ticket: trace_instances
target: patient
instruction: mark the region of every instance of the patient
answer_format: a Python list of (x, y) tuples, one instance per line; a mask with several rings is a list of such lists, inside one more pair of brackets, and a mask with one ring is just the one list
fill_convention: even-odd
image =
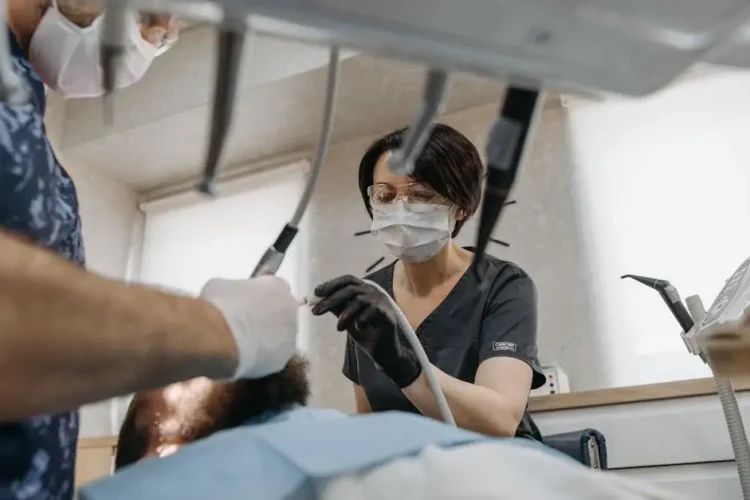
[[(389, 500), (393, 498), (433, 499), (456, 498), (582, 500), (674, 500), (683, 498), (625, 478), (594, 471), (528, 440), (495, 440), (408, 413), (389, 412), (348, 417), (337, 411), (304, 407), (309, 394), (306, 361), (295, 356), (282, 372), (261, 379), (220, 383), (198, 378), (134, 396), (119, 435), (116, 465), (117, 470), (148, 457), (165, 456), (163, 460), (148, 460), (84, 487), (78, 493), (82, 500), (133, 500), (229, 498), (244, 498), (251, 487), (254, 498), (268, 499), (297, 498)], [(174, 454), (180, 446), (196, 441), (201, 441)], [(218, 432), (237, 427), (233, 432)]]
[(149, 391), (137, 393), (131, 401), (119, 435), (114, 468), (119, 469), (147, 457), (168, 455), (176, 451), (180, 446), (202, 439), (222, 430), (236, 427), (266, 412), (284, 412), (298, 406), (305, 405), (309, 396), (309, 385), (307, 377), (307, 361), (297, 355), (290, 361), (282, 372), (254, 380), (241, 380), (229, 382), (218, 382), (203, 378), (199, 378)]

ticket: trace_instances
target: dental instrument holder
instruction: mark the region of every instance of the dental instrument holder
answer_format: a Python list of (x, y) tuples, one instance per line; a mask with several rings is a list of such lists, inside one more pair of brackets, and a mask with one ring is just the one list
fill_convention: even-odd
[(491, 239), (492, 233), (508, 200), (516, 179), (536, 117), (541, 106), (540, 91), (523, 89), (512, 85), (507, 91), (499, 116), (491, 128), (486, 152), (488, 165), (484, 195), (480, 214), (479, 225), (475, 245), (476, 249), (471, 267), (474, 273), (478, 276), (478, 266)]
[(435, 120), (440, 116), (445, 106), (445, 97), (449, 90), (450, 78), (447, 72), (440, 70), (432, 69), (427, 74), (422, 94), (422, 99), (420, 107), (409, 128), (400, 148), (393, 152), (389, 160), (389, 167), (392, 172), (397, 175), (407, 176), (413, 173), (416, 161), (429, 139), (433, 129)]
[(107, 0), (104, 6), (103, 25), (101, 44), (99, 50), (99, 55), (102, 72), (102, 84), (104, 92), (104, 100), (103, 104), (104, 120), (107, 125), (111, 125), (114, 120), (114, 94), (119, 71), (119, 67), (122, 62), (122, 57), (127, 49), (129, 43), (127, 29), (127, 17), (129, 13), (127, 3), (121, 0)]
[(740, 318), (744, 309), (750, 302), (750, 258), (743, 263), (727, 281), (707, 313), (699, 296), (691, 296), (686, 299), (687, 308), (683, 304), (677, 291), (669, 281), (631, 275), (626, 275), (621, 278), (631, 278), (655, 290), (659, 293), (682, 328), (681, 337), (689, 352), (700, 357), (711, 369), (728, 430), (739, 478), (743, 499), (750, 500), (750, 447), (733, 387), (730, 379), (719, 374), (708, 356), (703, 350), (700, 340), (705, 333), (716, 326)]
[(231, 129), (243, 58), (247, 27), (245, 23), (240, 22), (238, 26), (228, 25), (219, 31), (217, 44), (215, 85), (209, 142), (205, 160), (203, 176), (199, 186), (199, 191), (208, 195), (213, 195), (213, 183), (217, 173), (227, 138)]

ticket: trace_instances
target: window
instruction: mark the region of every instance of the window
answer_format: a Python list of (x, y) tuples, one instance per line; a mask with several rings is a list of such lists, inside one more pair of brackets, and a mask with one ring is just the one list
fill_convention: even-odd
[(750, 74), (726, 72), (684, 81), (653, 97), (642, 100), (609, 100), (602, 102), (571, 102), (568, 106), (568, 121), (576, 170), (575, 188), (579, 207), (581, 230), (586, 244), (599, 335), (607, 352), (611, 385), (623, 385), (706, 376), (711, 372), (696, 358), (687, 353), (678, 334), (679, 328), (656, 292), (634, 282), (620, 280), (621, 275), (631, 273), (671, 280), (684, 297), (699, 294), (707, 309), (727, 279), (750, 253), (750, 144), (747, 133), (750, 116)]
[[(289, 221), (304, 188), (306, 169), (306, 163), (257, 175), (219, 188), (220, 194), (214, 199), (203, 199), (197, 194), (190, 194), (187, 199), (169, 199), (143, 205), (146, 215), (139, 275), (139, 282), (179, 290), (196, 296), (208, 280), (217, 277), (237, 279), (249, 277), (264, 252), (274, 241), (284, 224)], [(300, 255), (304, 242), (305, 232), (302, 228), (288, 252), (278, 275), (289, 281), (295, 294), (302, 294)]]
[[(307, 162), (300, 162), (288, 167), (254, 175), (220, 185), (216, 198), (208, 200), (194, 192), (146, 203), (141, 206), (145, 216), (139, 264), (135, 281), (197, 296), (205, 282), (214, 277), (233, 278), (244, 278), (249, 276), (263, 253), (274, 241), (282, 227), (291, 217), (304, 188), (308, 166)], [(301, 226), (298, 235), (287, 253), (279, 275), (288, 280), (294, 294), (301, 295), (307, 284), (300, 261), (300, 256), (305, 254), (306, 230)], [(131, 398), (127, 396), (113, 400), (112, 416), (114, 432), (118, 432)], [(303, 352), (306, 348), (307, 330), (304, 323), (300, 321), (299, 347)]]

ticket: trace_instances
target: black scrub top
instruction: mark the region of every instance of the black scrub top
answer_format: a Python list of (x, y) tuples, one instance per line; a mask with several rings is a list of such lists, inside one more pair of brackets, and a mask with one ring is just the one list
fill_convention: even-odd
[[(473, 384), (478, 367), (484, 360), (495, 357), (514, 357), (527, 363), (533, 370), (532, 390), (546, 383), (537, 358), (536, 332), (537, 328), (536, 290), (532, 280), (523, 270), (511, 263), (486, 255), (480, 263), (479, 274), (485, 285), (480, 287), (480, 283), (473, 271), (467, 270), (440, 305), (421, 323), (416, 332), (432, 364), (447, 374)], [(395, 410), (416, 413), (420, 413), (394, 382), (375, 366), (371, 358), (347, 337), (343, 374), (354, 383), (362, 386), (373, 412)], [(377, 283), (393, 297), (393, 281), (394, 263), (373, 273), (365, 278)], [(539, 431), (527, 411), (519, 424), (516, 436), (542, 440)]]

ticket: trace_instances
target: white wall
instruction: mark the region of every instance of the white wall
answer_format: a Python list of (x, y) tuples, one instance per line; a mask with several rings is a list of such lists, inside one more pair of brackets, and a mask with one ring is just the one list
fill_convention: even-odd
[(568, 109), (575, 169), (574, 184), (585, 237), (585, 253), (591, 275), (590, 285), (595, 294), (597, 336), (607, 347), (604, 353), (607, 368), (604, 381), (608, 386), (632, 385), (706, 376), (711, 372), (697, 357), (688, 355), (678, 334), (680, 328), (655, 292), (634, 282), (621, 281), (619, 276), (630, 273), (669, 279), (684, 297), (699, 293), (708, 309), (727, 279), (750, 254), (750, 143), (750, 73), (726, 72), (685, 81), (650, 98), (638, 101), (612, 100), (601, 103), (571, 102)]
[[(78, 192), (88, 268), (93, 271), (113, 278), (128, 279), (128, 268), (131, 257), (131, 243), (143, 222), (143, 215), (137, 207), (138, 198), (136, 193), (117, 181), (98, 171), (80, 169), (68, 164), (61, 157), (61, 162), (74, 180)], [(116, 430), (112, 423), (111, 401), (107, 401), (84, 407), (81, 412), (81, 437), (113, 434)]]

